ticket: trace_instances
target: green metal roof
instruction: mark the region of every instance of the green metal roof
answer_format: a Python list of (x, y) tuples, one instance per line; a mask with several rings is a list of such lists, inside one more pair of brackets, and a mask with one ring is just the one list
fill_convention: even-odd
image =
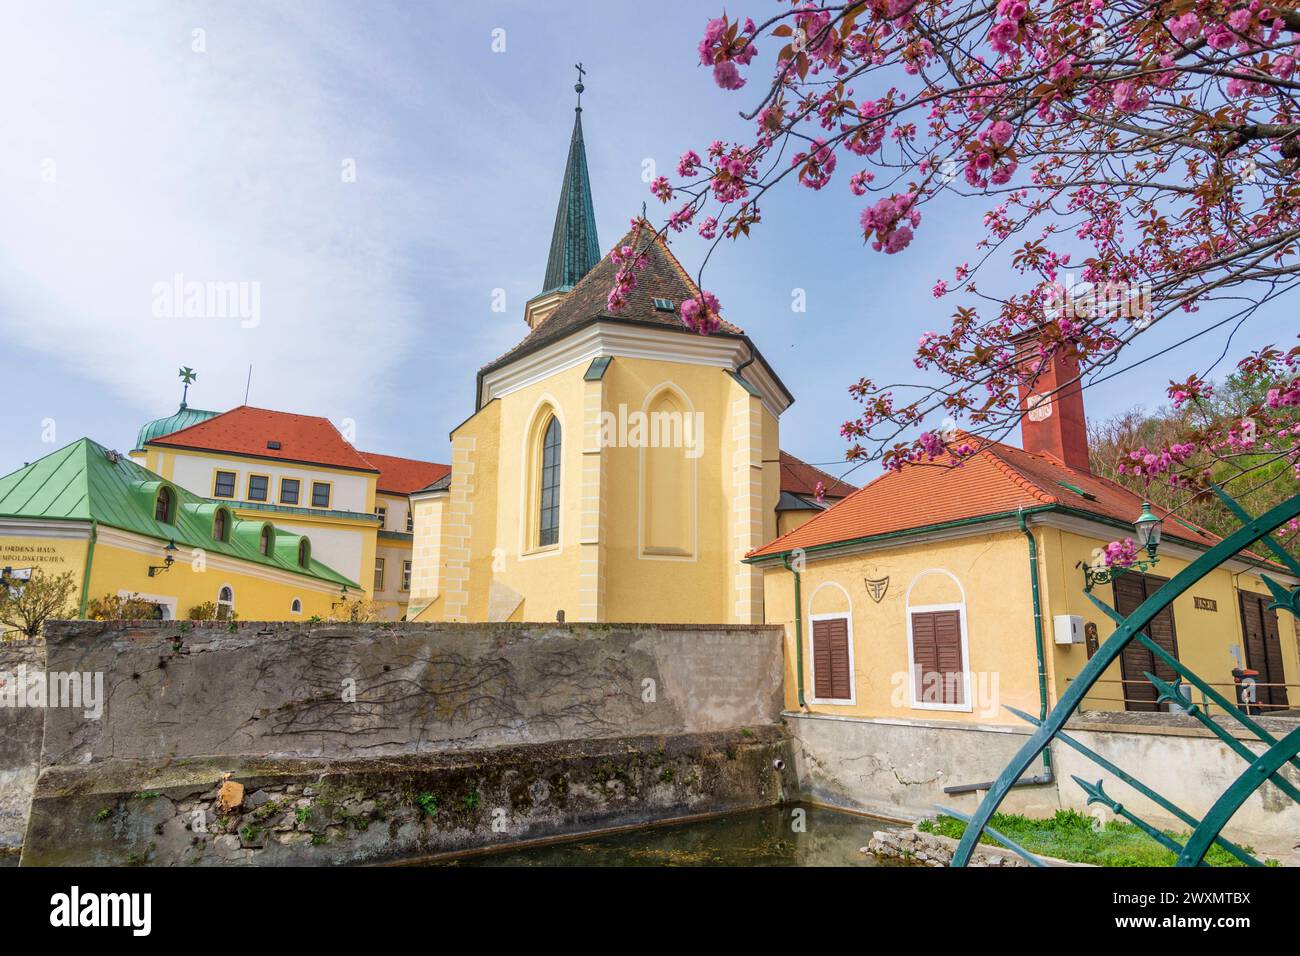
[(190, 408), (183, 401), (175, 414), (146, 423), (141, 427), (135, 445), (135, 449), (143, 449), (146, 443), (217, 416), (219, 412)]
[[(355, 588), (357, 584), (312, 558), (304, 570), (296, 564), (298, 534), (275, 529), (273, 554), (263, 556), (257, 548), (262, 522), (235, 518), (232, 505), (201, 498), (86, 437), (81, 439), (0, 479), (0, 517), (89, 521), (165, 541), (174, 540), (179, 547), (197, 548), (281, 570)], [(165, 485), (175, 494), (174, 520), (169, 523), (154, 519), (155, 503), (160, 488)], [(231, 526), (227, 541), (218, 541), (211, 535), (216, 510), (223, 507), (230, 511)]]
[(601, 260), (581, 124), (581, 107), (575, 112), (575, 120), (549, 252), (542, 293), (570, 289)]

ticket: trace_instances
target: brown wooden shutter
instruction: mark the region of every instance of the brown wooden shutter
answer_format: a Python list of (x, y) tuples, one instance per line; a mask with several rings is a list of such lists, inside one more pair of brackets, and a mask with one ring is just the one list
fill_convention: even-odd
[[(1121, 673), (1124, 681), (1122, 695), (1125, 699), (1125, 709), (1132, 711), (1155, 711), (1162, 709), (1157, 705), (1158, 691), (1144, 675), (1149, 672), (1164, 680), (1172, 683), (1178, 674), (1167, 664), (1134, 639), (1125, 648), (1121, 657)], [(1130, 615), (1169, 579), (1132, 572), (1125, 572), (1116, 577), (1114, 583), (1115, 609), (1126, 618)], [(1151, 640), (1174, 658), (1178, 659), (1177, 641), (1172, 606), (1168, 606), (1154, 617), (1144, 632)]]
[[(1259, 672), (1256, 679), (1262, 685), (1284, 685), (1285, 679), (1279, 625), (1276, 611), (1268, 609), (1269, 598), (1245, 592), (1239, 592), (1247, 666)], [(1286, 686), (1262, 686), (1257, 689), (1257, 703), (1265, 705), (1264, 713), (1289, 706)]]
[(914, 613), (912, 617), (913, 663), (916, 701), (922, 703), (964, 704), (964, 663), (962, 658), (960, 613), (956, 611)]
[(849, 700), (852, 696), (851, 667), (850, 669), (847, 620), (842, 618), (813, 621), (813, 649), (814, 691), (816, 698), (824, 700)]

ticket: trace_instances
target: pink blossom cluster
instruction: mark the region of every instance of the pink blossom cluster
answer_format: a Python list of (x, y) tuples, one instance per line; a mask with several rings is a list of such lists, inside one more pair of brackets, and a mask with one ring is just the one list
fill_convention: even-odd
[(643, 270), (649, 261), (644, 253), (637, 255), (630, 244), (611, 250), (610, 260), (619, 266), (614, 279), (614, 284), (607, 296), (607, 309), (612, 312), (620, 311), (626, 306), (628, 297), (637, 285), (636, 273)]
[(1104, 564), (1108, 567), (1130, 567), (1138, 561), (1138, 550), (1132, 538), (1126, 538), (1121, 541), (1117, 540), (1109, 542), (1104, 548), (1102, 557)]
[(1165, 448), (1152, 451), (1143, 446), (1128, 453), (1128, 461), (1119, 463), (1117, 470), (1120, 474), (1129, 474), (1143, 478), (1149, 481), (1161, 475), (1169, 473), (1172, 468), (1185, 462), (1197, 451), (1197, 444), (1190, 442), (1175, 442)]
[(1028, 4), (1023, 0), (1000, 0), (997, 7), (997, 13), (1000, 18), (994, 25), (989, 34), (989, 42), (993, 50), (999, 54), (1011, 53), (1022, 34), (1023, 22), (1028, 14)]
[(897, 253), (909, 245), (913, 237), (913, 229), (920, 225), (920, 213), (915, 204), (915, 197), (912, 193), (891, 195), (878, 201), (875, 205), (864, 210), (861, 215), (861, 224), (865, 239), (869, 240), (874, 232), (876, 238), (871, 246), (876, 251), (883, 251), (887, 254)]
[(967, 160), (964, 172), (965, 180), (972, 186), (986, 188), (990, 185), (1005, 185), (1010, 179), (1018, 166), (1015, 153), (1009, 146), (1014, 130), (1010, 123), (1005, 120), (997, 120), (967, 146)]
[(756, 29), (752, 19), (746, 19), (741, 35), (737, 36), (737, 25), (730, 23), (725, 15), (708, 22), (698, 50), (701, 65), (712, 66), (715, 83), (722, 89), (737, 90), (744, 86), (746, 81), (740, 75), (737, 64), (748, 65), (758, 51), (751, 41)]
[(717, 330), (721, 325), (719, 301), (711, 292), (701, 290), (700, 296), (683, 301), (681, 305), (681, 319), (685, 325), (700, 334), (709, 334)]
[(1295, 407), (1300, 406), (1300, 378), (1296, 378), (1286, 385), (1269, 389), (1266, 398), (1266, 403), (1268, 407), (1275, 410), (1287, 407)]
[(792, 166), (803, 166), (799, 173), (799, 181), (808, 188), (819, 190), (828, 183), (837, 163), (835, 151), (819, 137), (814, 142), (810, 152), (800, 152), (793, 157)]

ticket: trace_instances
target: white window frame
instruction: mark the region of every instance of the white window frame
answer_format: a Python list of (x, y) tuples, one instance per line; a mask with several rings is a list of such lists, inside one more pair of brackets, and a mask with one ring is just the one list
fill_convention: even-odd
[[(814, 704), (834, 706), (856, 706), (856, 673), (852, 611), (851, 610), (813, 614), (808, 616), (809, 666), (811, 681), (811, 695), (808, 699)], [(844, 620), (846, 624), (848, 645), (848, 659), (850, 683), (850, 696), (846, 698), (820, 698), (816, 696), (816, 668), (814, 648), (814, 621)]]
[[(971, 688), (971, 663), (969, 648), (966, 595), (960, 581), (952, 572), (939, 568), (931, 568), (921, 572), (914, 577), (907, 591), (905, 604), (908, 674), (908, 700), (910, 708), (920, 710), (973, 713), (974, 709)], [(942, 611), (958, 611), (963, 669), (963, 704), (950, 704), (918, 701), (916, 695), (916, 680), (913, 629), (913, 615), (917, 613), (941, 612)], [(933, 574), (947, 576), (956, 586), (962, 598), (961, 602), (923, 605), (912, 605), (911, 594), (916, 584), (925, 577)]]
[[(227, 583), (221, 585), (217, 590), (217, 595), (214, 603), (217, 609), (216, 614), (216, 619), (221, 621), (220, 610), (224, 603), (228, 607), (231, 614), (233, 615), (235, 610), (235, 590), (232, 585)], [(231, 598), (229, 602), (222, 602), (221, 597), (222, 590), (230, 589)]]

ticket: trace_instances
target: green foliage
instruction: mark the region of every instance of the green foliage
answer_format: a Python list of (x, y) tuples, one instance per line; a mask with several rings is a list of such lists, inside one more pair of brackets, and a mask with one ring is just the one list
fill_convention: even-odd
[(435, 795), (424, 793), (417, 796), (416, 803), (425, 814), (431, 817), (436, 816), (438, 811), (437, 798)]
[(480, 800), (478, 791), (471, 791), (465, 795), (462, 802), (465, 810), (471, 812), (477, 808)]
[[(1124, 453), (1142, 446), (1153, 449), (1183, 440), (1191, 431), (1223, 423), (1251, 419), (1250, 409), (1263, 401), (1271, 382), (1265, 377), (1237, 373), (1217, 385), (1214, 395), (1207, 399), (1189, 402), (1180, 409), (1162, 407), (1150, 414), (1139, 406), (1089, 428), (1090, 462), (1093, 473), (1111, 479), (1152, 501), (1159, 508), (1176, 509), (1179, 517), (1223, 537), (1238, 529), (1240, 523), (1209, 491), (1190, 501), (1193, 493), (1162, 480), (1149, 482), (1117, 470)], [(1188, 462), (1191, 467), (1208, 469), (1212, 480), (1224, 487), (1249, 513), (1260, 514), (1298, 493), (1292, 465), (1278, 455), (1278, 447), (1255, 454), (1232, 454), (1214, 461), (1203, 452)], [(1300, 558), (1300, 535), (1282, 530), (1275, 539), (1293, 555)], [(1300, 411), (1290, 415), (1300, 423)]]
[(103, 807), (95, 815), (95, 820), (98, 822), (103, 822), (109, 819), (113, 813), (113, 809), (110, 807)]
[(253, 843), (257, 841), (262, 832), (262, 827), (250, 823), (243, 826), (239, 832), (242, 839), (248, 843)]
[[(77, 614), (71, 603), (72, 596), (77, 589), (76, 578), (69, 572), (54, 577), (37, 568), (26, 581), (8, 578), (0, 579), (0, 624), (17, 631), (27, 638), (39, 637), (45, 622), (50, 619), (72, 618)], [(0, 634), (6, 629), (0, 626)]]
[(312, 812), (310, 807), (296, 807), (294, 810), (294, 814), (297, 824), (306, 824), (310, 818)]
[[(1032, 853), (1064, 860), (1110, 867), (1166, 867), (1175, 865), (1176, 857), (1131, 823), (1113, 820), (1098, 827), (1092, 818), (1073, 810), (1058, 810), (1052, 818), (1035, 819), (1016, 814), (994, 814), (989, 823), (991, 827)], [(937, 819), (921, 821), (919, 830), (959, 840), (965, 831), (965, 821), (941, 814)], [(1206, 855), (1206, 862), (1212, 866), (1240, 867), (1245, 865), (1221, 847), (1214, 844)], [(1175, 841), (1185, 844), (1188, 834), (1165, 831)], [(1001, 845), (986, 833), (979, 842), (990, 845)]]

